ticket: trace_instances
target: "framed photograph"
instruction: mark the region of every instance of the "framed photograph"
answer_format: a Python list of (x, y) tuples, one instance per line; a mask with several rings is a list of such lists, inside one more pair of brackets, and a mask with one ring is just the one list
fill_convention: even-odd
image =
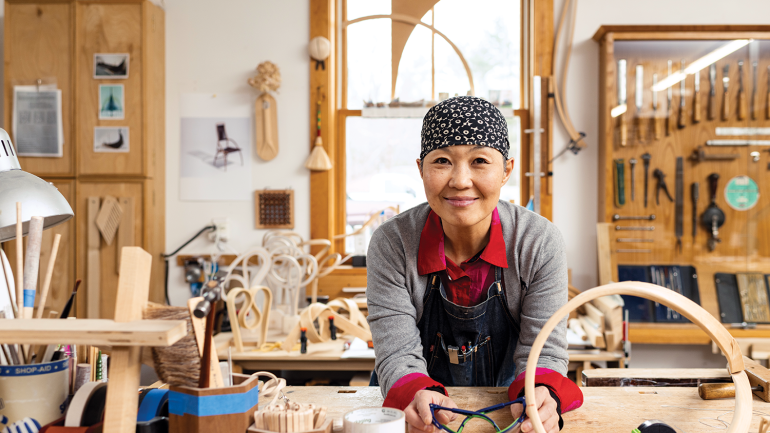
[(124, 86), (123, 84), (108, 84), (104, 85), (99, 85), (99, 120), (110, 119), (114, 119), (119, 120), (124, 119), (125, 113)]
[(130, 149), (129, 132), (129, 127), (94, 127), (94, 152), (101, 153), (128, 153)]
[(129, 53), (96, 53), (94, 56), (94, 79), (124, 79), (128, 78), (129, 68)]

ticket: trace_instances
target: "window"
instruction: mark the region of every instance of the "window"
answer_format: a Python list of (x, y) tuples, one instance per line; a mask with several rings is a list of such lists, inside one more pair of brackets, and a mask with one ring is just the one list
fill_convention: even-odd
[[(342, 0), (341, 68), (340, 85), (342, 97), (338, 114), (340, 159), (336, 163), (344, 162), (344, 199), (337, 202), (345, 206), (337, 230), (349, 233), (357, 229), (372, 215), (389, 206), (397, 206), (402, 212), (426, 200), (415, 159), (419, 156), (422, 119), (430, 104), (449, 96), (471, 94), (485, 98), (498, 105), (508, 120), (511, 155), (515, 160), (514, 174), (502, 191), (501, 199), (520, 202), (519, 156), (521, 137), (521, 121), (516, 110), (521, 107), (521, 59), (520, 48), (521, 6), (518, 0), (474, 0), (472, 8), (466, 0)], [(344, 249), (354, 251), (353, 239), (349, 237)]]

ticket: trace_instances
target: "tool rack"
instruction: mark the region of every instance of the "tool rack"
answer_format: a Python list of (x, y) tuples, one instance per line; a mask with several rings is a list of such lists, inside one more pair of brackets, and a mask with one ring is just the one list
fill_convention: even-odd
[[(718, 319), (720, 315), (714, 277), (715, 273), (759, 272), (770, 275), (770, 190), (764, 191), (770, 184), (770, 145), (710, 145), (709, 140), (765, 140), (770, 144), (770, 132), (759, 130), (763, 135), (724, 135), (725, 131), (716, 128), (770, 128), (770, 109), (767, 105), (770, 88), (770, 26), (720, 26), (601, 26), (592, 38), (600, 44), (598, 223), (610, 223), (609, 235), (612, 281), (618, 281), (618, 265), (687, 265), (696, 267), (701, 306)], [(700, 70), (699, 108), (694, 110), (694, 74), (686, 75), (684, 89), (684, 110), (680, 121), (680, 82), (673, 84), (671, 109), (668, 113), (667, 90), (658, 91), (656, 112), (652, 107), (653, 73), (660, 84), (668, 75), (668, 60), (672, 61), (672, 73), (680, 71), (682, 59), (686, 65), (736, 40), (751, 40), (748, 44), (716, 61), (715, 96), (709, 101), (710, 88), (709, 65)], [(630, 340), (637, 343), (706, 344), (709, 338), (692, 324), (660, 323), (631, 323)], [(671, 195), (675, 196), (677, 157), (684, 159), (682, 252), (677, 247), (675, 203), (660, 191), (660, 204), (656, 204), (656, 178), (652, 175), (655, 169), (661, 169)], [(759, 200), (749, 210), (737, 210), (728, 205), (725, 194), (725, 185), (736, 176), (749, 176), (759, 187)], [(727, 217), (719, 230), (720, 241), (712, 252), (707, 244), (712, 232), (699, 221), (710, 202), (708, 176), (715, 172), (720, 174), (715, 202)], [(734, 337), (770, 337), (770, 325), (758, 325), (753, 329), (742, 329), (725, 324)], [(626, 81), (626, 111), (619, 115), (619, 62), (625, 59)], [(693, 238), (692, 182), (700, 183), (696, 211), (699, 226)], [(636, 75), (638, 64), (643, 67), (642, 110), (636, 107)], [(647, 203), (644, 207), (644, 154), (650, 154)], [(735, 155), (735, 159), (698, 161), (690, 156)], [(614, 216), (641, 216), (655, 214), (655, 220), (615, 220)], [(631, 200), (631, 168), (628, 160), (635, 159), (635, 198)], [(627, 227), (638, 226), (655, 227), (650, 231), (616, 231), (615, 226)], [(726, 96), (723, 90), (723, 67), (729, 63), (729, 84)], [(625, 205), (618, 206), (618, 179), (624, 183)], [(739, 95), (739, 61), (743, 61), (742, 75), (744, 96)], [(624, 170), (617, 180), (616, 162), (623, 159)], [(715, 104), (715, 116), (710, 120), (708, 103)], [(722, 114), (724, 97), (728, 102), (725, 121)], [(753, 64), (756, 60), (758, 73), (755, 88)], [(667, 133), (665, 116), (670, 116), (671, 128)], [(659, 138), (655, 138), (654, 122), (658, 122)], [(647, 242), (629, 242), (625, 239), (643, 239)]]

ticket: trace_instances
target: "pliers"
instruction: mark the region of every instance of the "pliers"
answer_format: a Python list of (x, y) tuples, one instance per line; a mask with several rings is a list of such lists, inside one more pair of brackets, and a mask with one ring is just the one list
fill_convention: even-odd
[(662, 189), (671, 202), (674, 202), (674, 198), (673, 198), (668, 190), (667, 186), (665, 182), (665, 174), (659, 169), (654, 169), (653, 175), (657, 178), (656, 193), (656, 204), (659, 205), (659, 194)]

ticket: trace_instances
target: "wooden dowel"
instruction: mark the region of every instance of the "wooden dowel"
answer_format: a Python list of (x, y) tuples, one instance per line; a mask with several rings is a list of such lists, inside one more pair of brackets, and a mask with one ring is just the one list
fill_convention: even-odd
[(45, 278), (42, 286), (40, 299), (36, 316), (38, 319), (42, 318), (52, 277), (54, 266), (56, 259), (61, 238), (61, 234), (56, 234), (54, 238), (51, 254), (47, 267)]
[(23, 235), (22, 222), (22, 213), (21, 202), (16, 202), (17, 211), (16, 234), (16, 252), (17, 264), (16, 287), (17, 291), (16, 295), (17, 313), (17, 318), (21, 318), (23, 309), (23, 274), (24, 270), (23, 265), (23, 243), (22, 239)]
[(40, 253), (42, 241), (43, 225), (43, 217), (35, 216), (30, 218), (27, 242), (27, 248), (25, 261), (23, 294), (24, 298), (24, 303), (23, 318), (28, 319), (33, 318), (34, 308), (34, 302), (36, 294), (39, 269)]
[(746, 99), (746, 95), (744, 91), (740, 89), (738, 97), (738, 105), (737, 116), (738, 120), (744, 120), (746, 117), (746, 108), (747, 103)]

